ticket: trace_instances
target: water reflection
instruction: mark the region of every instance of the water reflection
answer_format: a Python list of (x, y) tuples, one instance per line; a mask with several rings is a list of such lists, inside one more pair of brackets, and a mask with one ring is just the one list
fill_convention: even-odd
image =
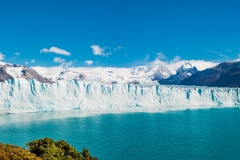
[(41, 121), (55, 119), (62, 119), (74, 117), (84, 117), (93, 115), (93, 113), (77, 111), (58, 111), (56, 112), (44, 112), (32, 113), (16, 114), (12, 114), (0, 115), (0, 125), (5, 125), (13, 123), (24, 123), (36, 121)]

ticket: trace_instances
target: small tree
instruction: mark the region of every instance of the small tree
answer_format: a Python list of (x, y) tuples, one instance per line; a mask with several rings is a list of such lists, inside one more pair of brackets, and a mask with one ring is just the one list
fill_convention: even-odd
[(2, 143), (0, 143), (0, 160), (24, 160), (22, 159), (27, 160), (42, 160), (42, 159), (38, 157), (34, 154), (27, 150), (25, 150), (25, 149), (18, 146), (14, 146), (10, 144), (6, 144), (6, 145)]
[(43, 139), (35, 140), (26, 144), (30, 151), (30, 152), (35, 154), (39, 157), (44, 158), (56, 159), (54, 158), (61, 159), (64, 155), (64, 151), (57, 147), (55, 144), (54, 140), (49, 138), (45, 138)]
[(83, 151), (83, 155), (79, 152), (73, 147), (66, 142), (67, 141), (61, 140), (56, 142), (55, 143), (53, 139), (48, 138), (44, 138), (44, 139), (35, 140), (26, 144), (29, 149), (29, 151), (44, 159), (57, 160), (97, 160), (97, 158), (91, 157), (89, 152), (88, 150), (84, 148)]

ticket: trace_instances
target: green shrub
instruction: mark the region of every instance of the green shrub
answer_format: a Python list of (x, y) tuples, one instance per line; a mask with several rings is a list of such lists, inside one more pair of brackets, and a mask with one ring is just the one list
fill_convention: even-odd
[(0, 159), (3, 160), (40, 160), (42, 159), (38, 157), (34, 154), (29, 151), (22, 148), (18, 146), (14, 146), (10, 144), (6, 144), (6, 145), (2, 143), (0, 143)]
[(4, 145), (6, 144), (0, 143), (0, 160), (98, 160), (98, 159), (91, 156), (88, 150), (84, 148), (82, 153), (77, 151), (76, 149), (63, 140), (57, 141), (55, 142), (53, 139), (49, 138), (43, 138), (45, 139), (33, 140), (32, 142), (28, 142), (26, 145), (29, 150), (27, 150), (18, 146), (14, 146), (10, 144)]

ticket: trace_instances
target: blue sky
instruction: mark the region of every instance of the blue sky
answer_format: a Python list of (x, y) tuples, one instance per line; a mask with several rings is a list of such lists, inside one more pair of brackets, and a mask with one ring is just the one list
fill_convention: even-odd
[(240, 53), (240, 9), (239, 11), (240, 1), (234, 0), (155, 0), (72, 0), (34, 0), (0, 0), (0, 50), (1, 54), (0, 59), (5, 62), (23, 64), (30, 66), (56, 66), (61, 64), (77, 66), (98, 66), (129, 67), (141, 65), (159, 58), (165, 61), (171, 61), (175, 56), (179, 56), (181, 59), (215, 61), (219, 62), (232, 60), (237, 58)]

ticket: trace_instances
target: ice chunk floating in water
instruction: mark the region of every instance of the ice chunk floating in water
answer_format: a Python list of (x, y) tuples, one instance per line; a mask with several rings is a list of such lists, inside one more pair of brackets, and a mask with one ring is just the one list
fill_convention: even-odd
[(163, 111), (179, 109), (212, 107), (215, 106), (226, 106), (231, 107), (240, 105), (239, 88), (227, 88), (184, 86), (171, 86), (153, 85), (145, 86), (130, 84), (105, 84), (98, 82), (93, 82), (63, 81), (59, 81), (53, 84), (43, 84), (32, 79), (28, 80), (16, 78), (0, 83), (0, 113), (11, 113), (32, 112), (43, 111), (66, 110), (100, 111)]

